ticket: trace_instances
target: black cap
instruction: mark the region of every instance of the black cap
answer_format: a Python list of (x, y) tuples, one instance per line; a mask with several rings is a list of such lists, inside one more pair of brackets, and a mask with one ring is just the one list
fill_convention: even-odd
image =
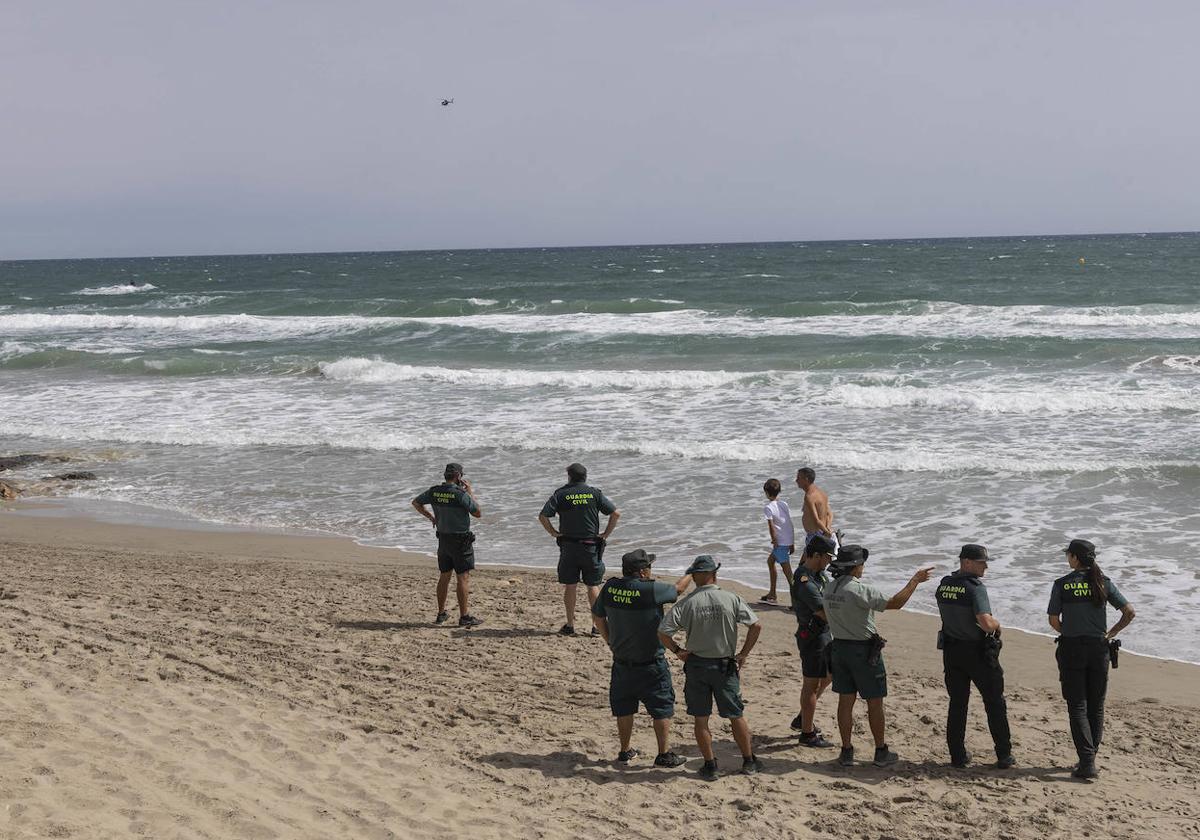
[(841, 547), (838, 551), (834, 564), (841, 568), (853, 568), (865, 564), (869, 556), (869, 550), (863, 546), (857, 545), (847, 545)]
[(641, 549), (636, 549), (627, 553), (622, 556), (622, 570), (626, 572), (633, 572), (650, 568), (656, 558), (655, 554), (648, 553)]
[(823, 554), (834, 555), (838, 549), (837, 544), (833, 539), (822, 534), (818, 534), (810, 538), (805, 548), (805, 554), (810, 555)]
[(463, 474), (463, 466), (456, 462), (451, 462), (445, 465), (444, 476), (447, 479), (457, 478)]
[(959, 560), (968, 560), (979, 561), (987, 563), (990, 559), (988, 551), (985, 546), (978, 544), (964, 544), (960, 551)]
[(716, 572), (720, 567), (720, 563), (716, 562), (712, 555), (698, 555), (685, 573), (687, 574)]
[(1091, 541), (1080, 539), (1072, 539), (1063, 551), (1073, 555), (1081, 561), (1085, 561), (1094, 560), (1096, 554), (1095, 545)]
[(572, 477), (576, 477), (581, 480), (586, 479), (587, 475), (587, 468), (580, 463), (576, 462), (571, 464), (567, 468), (567, 473)]

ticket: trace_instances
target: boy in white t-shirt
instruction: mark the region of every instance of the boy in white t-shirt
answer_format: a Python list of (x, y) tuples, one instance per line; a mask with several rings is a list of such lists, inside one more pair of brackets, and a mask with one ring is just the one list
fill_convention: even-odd
[(767, 522), (772, 546), (768, 559), (770, 591), (760, 599), (771, 604), (778, 601), (776, 591), (777, 577), (776, 562), (781, 566), (790, 589), (793, 577), (790, 561), (790, 557), (794, 550), (794, 528), (789, 507), (786, 501), (778, 497), (781, 491), (781, 482), (773, 478), (766, 481), (763, 488), (769, 501), (764, 508), (764, 516)]

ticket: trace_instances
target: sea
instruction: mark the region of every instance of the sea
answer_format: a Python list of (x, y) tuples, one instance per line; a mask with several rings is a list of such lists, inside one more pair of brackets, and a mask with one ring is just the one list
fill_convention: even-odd
[[(987, 575), (995, 615), (1008, 626), (1048, 633), (1045, 610), (1052, 581), (1068, 571), (1061, 551), (1071, 537), (1095, 541), (1100, 564), (1139, 610), (1124, 638), (1127, 649), (1197, 663), (1200, 652), (1200, 233), (61, 260), (0, 263), (0, 454), (57, 453), (99, 476), (65, 491), (77, 499), (217, 523), (341, 534), (367, 544), (431, 552), (434, 534), (408, 503), (452, 461), (462, 462), (483, 506), (476, 547), (480, 562), (552, 567), (557, 551), (536, 520), (543, 501), (565, 480), (564, 466), (578, 460), (623, 513), (608, 559), (639, 546), (658, 554), (661, 574), (678, 573), (697, 553), (715, 554), (727, 577), (761, 587), (767, 579), (763, 481), (778, 477), (795, 512), (800, 508), (796, 468), (813, 467), (847, 541), (869, 547), (868, 580), (894, 591), (924, 564), (948, 573), (963, 542), (985, 543), (995, 558)], [(912, 598), (912, 609), (935, 612), (932, 582)], [(55, 470), (42, 464), (3, 475), (30, 481)]]

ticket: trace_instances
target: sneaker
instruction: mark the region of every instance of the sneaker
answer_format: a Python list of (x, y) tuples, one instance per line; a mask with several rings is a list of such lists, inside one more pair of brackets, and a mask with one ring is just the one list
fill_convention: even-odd
[(592, 627), (589, 634), (592, 637), (600, 637), (600, 632), (596, 627)]
[(654, 765), (658, 767), (672, 768), (680, 766), (686, 763), (686, 759), (683, 757), (670, 751), (657, 755), (654, 761)]
[(435, 624), (442, 624), (446, 622), (449, 618), (449, 613), (446, 611), (442, 611), (437, 614), (435, 620)]
[(1099, 774), (1095, 766), (1094, 762), (1081, 762), (1076, 767), (1071, 774), (1074, 778), (1085, 779), (1092, 779), (1097, 778)]
[(743, 758), (743, 762), (741, 772), (744, 775), (754, 775), (763, 769), (763, 765), (761, 761), (757, 756), (752, 754), (751, 756)]
[(715, 759), (711, 761), (705, 761), (699, 773), (700, 778), (706, 781), (711, 782), (717, 781), (720, 776), (718, 769), (717, 763)]
[(458, 627), (473, 627), (478, 626), (484, 623), (482, 620), (468, 614), (461, 616), (458, 622)]
[(889, 750), (885, 744), (883, 747), (876, 748), (873, 763), (877, 767), (885, 767), (893, 765), (898, 762), (899, 758), (898, 754)]
[(638, 756), (641, 753), (636, 749), (632, 748), (628, 750), (620, 751), (617, 758), (617, 761), (623, 763), (627, 763)]
[(952, 767), (962, 769), (968, 767), (971, 761), (971, 755), (969, 752), (965, 752), (960, 756), (956, 757), (952, 757), (951, 762)]
[(575, 630), (573, 625), (565, 624), (558, 631), (559, 635), (568, 636), (575, 635)]
[(996, 769), (1002, 769), (1000, 770), (1010, 769), (1016, 765), (1015, 758), (1010, 754), (1000, 758), (999, 757), (995, 765)]
[(824, 738), (822, 734), (818, 729), (810, 733), (801, 733), (799, 740), (799, 745), (816, 748), (828, 748), (834, 746), (833, 743)]
[(839, 765), (848, 767), (854, 765), (854, 747), (842, 747), (838, 759)]
[(802, 714), (797, 714), (790, 724), (791, 729), (798, 732), (803, 732), (803, 723)]

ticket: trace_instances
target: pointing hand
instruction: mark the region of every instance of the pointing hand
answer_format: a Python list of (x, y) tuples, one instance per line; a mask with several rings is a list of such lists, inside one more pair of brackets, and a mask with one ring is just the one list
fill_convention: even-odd
[(926, 567), (918, 570), (912, 577), (912, 581), (919, 584), (929, 580), (933, 567)]

